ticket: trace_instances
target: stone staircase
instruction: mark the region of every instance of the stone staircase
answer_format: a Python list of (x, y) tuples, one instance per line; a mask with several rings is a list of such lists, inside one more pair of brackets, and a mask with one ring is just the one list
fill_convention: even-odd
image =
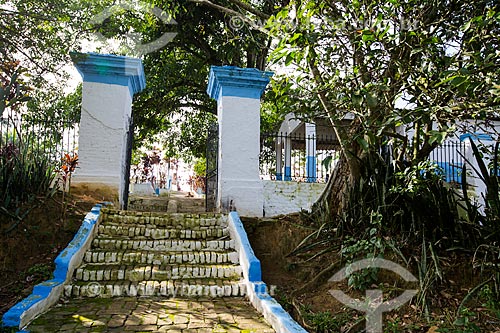
[(140, 212), (120, 211), (106, 208), (102, 210), (103, 216), (96, 236), (89, 250), (85, 253), (82, 264), (75, 272), (72, 283), (65, 287), (64, 294), (68, 297), (108, 297), (131, 296), (206, 297), (245, 296), (245, 286), (241, 283), (242, 273), (237, 253), (234, 249), (234, 242), (230, 238), (227, 226), (227, 216), (216, 214), (203, 214)]

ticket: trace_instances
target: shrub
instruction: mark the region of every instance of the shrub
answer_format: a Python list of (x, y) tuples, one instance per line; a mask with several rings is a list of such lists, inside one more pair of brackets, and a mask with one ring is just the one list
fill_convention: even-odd
[[(56, 175), (56, 168), (51, 162), (48, 156), (41, 152), (32, 149), (22, 143), (16, 144), (11, 142), (0, 150), (0, 212), (9, 216), (17, 221), (14, 225), (18, 224), (30, 209), (29, 206), (39, 197), (49, 197), (54, 194), (57, 188), (53, 186)], [(25, 213), (20, 213), (23, 208)]]

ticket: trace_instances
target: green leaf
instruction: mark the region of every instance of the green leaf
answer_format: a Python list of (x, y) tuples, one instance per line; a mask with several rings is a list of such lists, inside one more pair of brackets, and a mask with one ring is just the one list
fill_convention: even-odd
[(370, 108), (376, 108), (378, 105), (378, 101), (377, 97), (368, 92), (366, 94), (367, 106)]
[(333, 160), (333, 157), (332, 156), (328, 156), (322, 161), (321, 165), (322, 163), (322, 165), (327, 171), (330, 170), (331, 165)]
[(369, 145), (367, 141), (363, 138), (361, 137), (357, 137), (356, 140), (359, 145), (360, 145), (363, 150), (368, 151), (369, 149)]
[(362, 34), (362, 38), (363, 42), (375, 41), (375, 37), (373, 33), (369, 30), (364, 30)]
[(466, 24), (461, 27), (461, 29), (464, 33), (465, 32), (470, 29), (471, 23), (471, 21), (468, 21)]
[(455, 87), (459, 87), (460, 86), (469, 80), (467, 79), (469, 78), (462, 76), (456, 76), (451, 80), (450, 84)]
[(355, 107), (360, 107), (363, 101), (363, 96), (358, 93), (353, 93), (351, 97), (353, 103)]
[(430, 134), (429, 143), (432, 144), (435, 142), (441, 144), (444, 140), (446, 138), (447, 132), (442, 132), (434, 130), (432, 130), (428, 133)]
[(302, 34), (300, 33), (295, 33), (289, 40), (290, 43), (296, 40), (302, 36)]
[(439, 38), (437, 36), (433, 36), (428, 38), (427, 38), (422, 41), (422, 44), (425, 45), (435, 44), (439, 43)]
[(288, 66), (294, 61), (295, 56), (295, 52), (290, 52), (292, 53), (288, 53), (285, 60), (285, 65)]
[(465, 321), (464, 317), (459, 317), (454, 321), (453, 325), (458, 326), (464, 326), (466, 323), (466, 319)]

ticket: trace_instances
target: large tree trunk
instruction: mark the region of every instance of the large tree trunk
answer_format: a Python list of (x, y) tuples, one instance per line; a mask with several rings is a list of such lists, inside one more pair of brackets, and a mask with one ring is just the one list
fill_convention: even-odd
[(350, 176), (350, 170), (349, 165), (345, 156), (342, 153), (341, 156), (335, 167), (324, 191), (312, 208), (312, 214), (322, 217), (323, 223), (331, 222), (334, 218), (340, 214), (344, 206), (348, 189), (351, 182), (353, 181)]

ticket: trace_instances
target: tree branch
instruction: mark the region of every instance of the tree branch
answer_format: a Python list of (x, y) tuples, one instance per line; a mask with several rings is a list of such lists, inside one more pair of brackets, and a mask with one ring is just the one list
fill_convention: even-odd
[(255, 15), (263, 19), (267, 19), (266, 20), (270, 18), (270, 15), (268, 15), (247, 4), (239, 0), (228, 0), (232, 3)]
[(234, 10), (225, 7), (214, 3), (208, 0), (188, 0), (191, 2), (209, 6), (210, 7), (214, 8), (231, 16), (239, 17), (240, 19), (249, 25), (252, 29), (260, 31), (266, 34), (268, 34), (268, 32), (264, 29), (258, 25), (252, 20), (248, 18), (244, 15)]

